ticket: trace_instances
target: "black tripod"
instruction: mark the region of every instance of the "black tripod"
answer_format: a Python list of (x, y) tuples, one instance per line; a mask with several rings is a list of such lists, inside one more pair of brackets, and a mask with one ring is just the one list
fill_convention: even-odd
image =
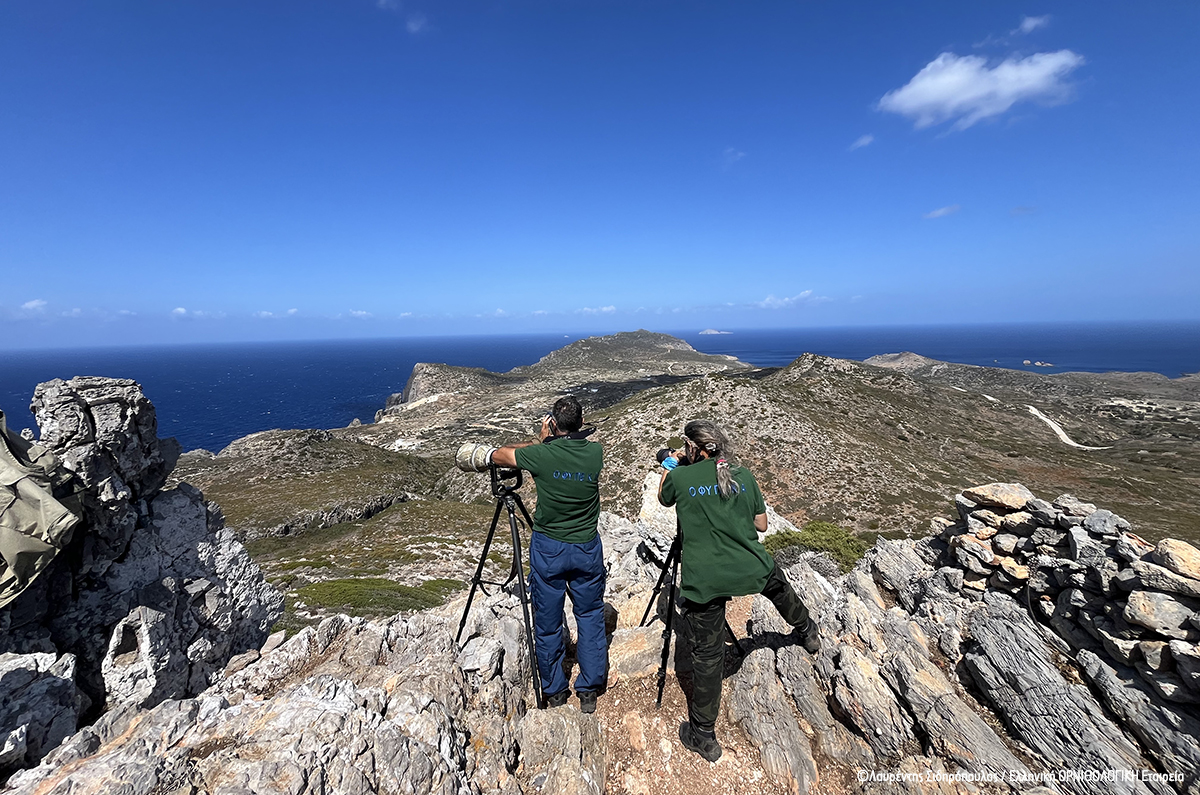
[[(658, 598), (669, 573), (669, 582), (668, 599), (663, 634), (663, 645), (660, 666), (657, 676), (657, 690), (656, 707), (661, 707), (666, 681), (667, 669), (670, 653), (670, 645), (676, 604), (678, 571), (680, 563), (682, 542), (678, 521), (676, 535), (661, 569), (660, 574), (639, 626), (645, 626), (651, 610)], [(740, 654), (744, 656), (744, 651), (726, 620), (725, 629)]]
[[(530, 653), (530, 664), (536, 703), (539, 709), (545, 707), (536, 655), (536, 650), (522, 558), (522, 548), (517, 515), (518, 507), (526, 526), (532, 528), (533, 523), (526, 508), (517, 491), (522, 484), (523, 476), (519, 469), (502, 469), (490, 464), (491, 490), (496, 499), (496, 507), (490, 527), (471, 585), (468, 597), (455, 639), (456, 645), (464, 628), (477, 588), (482, 584), (506, 587), (516, 578), (518, 585), (518, 594), (521, 602), (526, 635)], [(507, 580), (503, 583), (484, 581), (482, 577), (485, 565), (497, 528), (501, 509), (507, 509), (513, 551), (512, 566)], [(513, 480), (511, 484), (504, 481)]]

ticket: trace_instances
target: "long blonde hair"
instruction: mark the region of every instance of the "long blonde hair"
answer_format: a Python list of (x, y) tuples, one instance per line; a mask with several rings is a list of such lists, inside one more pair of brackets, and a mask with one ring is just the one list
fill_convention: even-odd
[(690, 422), (684, 428), (684, 436), (716, 461), (717, 488), (722, 499), (727, 499), (741, 489), (732, 478), (731, 469), (737, 469), (739, 465), (734, 456), (729, 439), (721, 428), (709, 420), (698, 419)]

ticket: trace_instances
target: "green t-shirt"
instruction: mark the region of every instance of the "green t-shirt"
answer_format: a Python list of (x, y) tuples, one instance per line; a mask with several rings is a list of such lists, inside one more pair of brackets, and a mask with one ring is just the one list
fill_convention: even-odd
[(731, 471), (738, 490), (723, 500), (716, 486), (716, 462), (711, 458), (686, 466), (681, 466), (668, 473), (662, 485), (660, 500), (666, 506), (675, 505), (682, 535), (681, 592), (687, 599), (702, 604), (717, 598), (761, 593), (775, 562), (759, 541), (753, 522), (755, 516), (765, 512), (765, 502), (753, 474), (742, 466)]
[(534, 517), (534, 529), (554, 539), (568, 543), (586, 543), (596, 536), (600, 510), (599, 477), (603, 462), (601, 445), (584, 439), (559, 438), (551, 442), (518, 448), (515, 452), (516, 464), (533, 475), (537, 488), (537, 505)]

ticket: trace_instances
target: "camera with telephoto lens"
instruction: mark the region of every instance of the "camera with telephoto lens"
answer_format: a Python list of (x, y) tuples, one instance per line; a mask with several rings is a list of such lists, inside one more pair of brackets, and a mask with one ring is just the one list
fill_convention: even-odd
[(492, 465), (492, 456), (498, 448), (493, 446), (470, 442), (462, 444), (456, 454), (455, 459), (456, 467), (465, 472), (486, 472)]
[(675, 457), (678, 466), (686, 466), (693, 462), (683, 452), (667, 448), (663, 448), (658, 451), (656, 455), (657, 462), (661, 465), (667, 457)]

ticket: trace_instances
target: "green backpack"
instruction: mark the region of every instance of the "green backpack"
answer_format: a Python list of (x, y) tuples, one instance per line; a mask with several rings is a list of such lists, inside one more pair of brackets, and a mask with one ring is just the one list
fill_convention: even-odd
[[(57, 458), (43, 446), (29, 442), (7, 428), (3, 412), (0, 410), (0, 609), (9, 604), (43, 571), (70, 540), (73, 530), (80, 520), (79, 485), (73, 474), (61, 466)], [(64, 503), (70, 504), (74, 510), (68, 509)]]

